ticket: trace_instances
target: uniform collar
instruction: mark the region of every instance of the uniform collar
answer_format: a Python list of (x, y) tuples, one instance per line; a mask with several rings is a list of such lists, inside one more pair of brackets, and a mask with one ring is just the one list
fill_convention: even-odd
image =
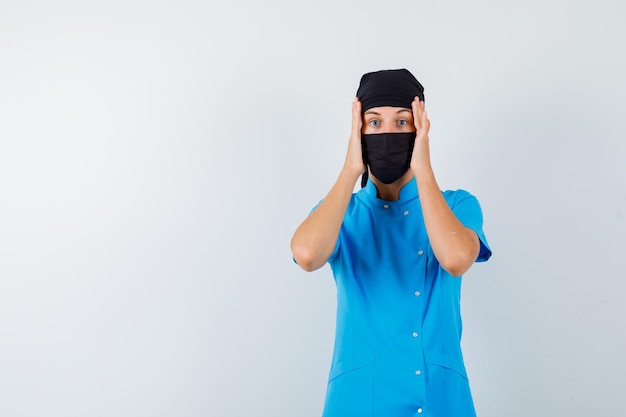
[[(400, 193), (400, 197), (398, 201), (406, 201), (418, 197), (418, 193), (416, 181), (414, 176), (410, 181), (401, 188)], [(372, 181), (368, 179), (367, 183), (363, 190), (369, 198), (374, 199), (378, 199), (378, 192), (376, 187)]]

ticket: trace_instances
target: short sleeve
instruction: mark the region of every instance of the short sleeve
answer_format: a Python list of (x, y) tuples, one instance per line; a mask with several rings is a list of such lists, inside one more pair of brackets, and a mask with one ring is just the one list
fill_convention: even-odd
[(444, 192), (444, 197), (448, 203), (458, 220), (465, 226), (473, 230), (477, 235), (480, 241), (480, 250), (476, 262), (482, 262), (486, 261), (491, 257), (492, 253), (483, 231), (483, 219), (481, 207), (476, 197), (464, 190), (458, 190), (456, 191), (448, 191)]

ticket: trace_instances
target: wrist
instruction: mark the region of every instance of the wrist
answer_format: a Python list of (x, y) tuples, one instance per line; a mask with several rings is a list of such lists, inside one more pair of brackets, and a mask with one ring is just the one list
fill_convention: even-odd
[(344, 165), (344, 166), (339, 175), (341, 177), (345, 178), (350, 181), (354, 184), (361, 176), (365, 171), (365, 170), (358, 168), (352, 167), (348, 165)]
[(434, 178), (434, 173), (431, 166), (429, 160), (428, 162), (418, 163), (412, 163), (410, 168), (417, 181), (430, 178)]
[(428, 137), (424, 138), (418, 137), (415, 142), (410, 165), (411, 169), (415, 169), (430, 168), (430, 152), (428, 140)]
[(355, 181), (366, 171), (363, 169), (352, 167), (348, 165), (344, 165), (340, 174), (340, 175), (354, 180)]

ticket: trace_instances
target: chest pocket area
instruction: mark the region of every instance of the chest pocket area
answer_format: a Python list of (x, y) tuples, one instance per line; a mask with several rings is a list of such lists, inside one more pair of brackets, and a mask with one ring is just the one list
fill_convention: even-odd
[(373, 377), (374, 357), (373, 353), (368, 353), (348, 358), (347, 358), (333, 366), (330, 372), (323, 417), (373, 417)]

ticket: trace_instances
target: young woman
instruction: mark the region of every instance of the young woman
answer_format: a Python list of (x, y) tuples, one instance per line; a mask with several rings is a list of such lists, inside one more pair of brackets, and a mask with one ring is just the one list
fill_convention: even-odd
[[(461, 331), (460, 302), (461, 277), (475, 261), (485, 261), (492, 255), (482, 230), (482, 213), (477, 199), (464, 190), (440, 192), (431, 166), (428, 135), (430, 124), (424, 105), (423, 87), (408, 70), (400, 69), (379, 71), (363, 75), (352, 108), (352, 127), (345, 163), (334, 186), (297, 229), (290, 243), (294, 259), (306, 271), (316, 270), (328, 262), (332, 269), (337, 287), (337, 317), (335, 342), (323, 417), (410, 416), (455, 417), (476, 416), (460, 347)], [(362, 175), (362, 190), (353, 194), (354, 184)]]

